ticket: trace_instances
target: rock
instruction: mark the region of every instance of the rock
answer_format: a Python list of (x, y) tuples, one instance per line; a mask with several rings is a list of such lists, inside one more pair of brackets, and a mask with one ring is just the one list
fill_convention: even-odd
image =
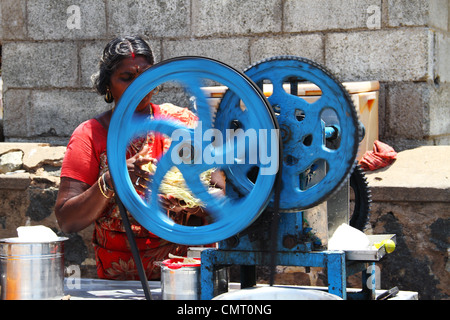
[(4, 174), (0, 174), (0, 189), (3, 197), (5, 193), (4, 191), (7, 190), (18, 190), (22, 191), (27, 189), (30, 185), (32, 179), (29, 173), (27, 172), (22, 172), (19, 170), (12, 173)]
[(19, 150), (22, 152), (23, 156), (22, 160), (24, 169), (31, 172), (34, 172), (43, 166), (46, 165), (57, 167), (61, 166), (65, 153), (66, 147), (62, 146), (52, 146), (46, 143), (0, 143), (0, 154)]
[(21, 151), (10, 151), (0, 156), (0, 173), (4, 173), (11, 172), (21, 169), (22, 167), (23, 162), (22, 161), (24, 153)]

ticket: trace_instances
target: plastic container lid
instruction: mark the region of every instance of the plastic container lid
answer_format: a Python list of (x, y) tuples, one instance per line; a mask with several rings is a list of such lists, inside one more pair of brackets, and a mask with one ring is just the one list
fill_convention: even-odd
[(192, 258), (198, 261), (198, 263), (183, 263), (185, 259), (181, 258), (173, 258), (171, 259), (163, 260), (162, 265), (167, 267), (171, 269), (178, 269), (184, 267), (201, 267), (200, 258)]

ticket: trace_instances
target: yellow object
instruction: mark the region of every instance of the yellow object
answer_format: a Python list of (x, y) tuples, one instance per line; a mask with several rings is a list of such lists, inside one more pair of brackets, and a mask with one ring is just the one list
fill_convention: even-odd
[(103, 191), (103, 188), (102, 188), (100, 180), (101, 180), (101, 177), (99, 177), (98, 182), (98, 186), (102, 194), (106, 199), (110, 199), (112, 197), (108, 197), (106, 194), (107, 191)]
[[(159, 191), (166, 195), (170, 195), (184, 202), (179, 205), (184, 208), (205, 207), (205, 205), (199, 199), (194, 197), (191, 192), (187, 186), (182, 174), (176, 167), (174, 167), (167, 172), (163, 180), (160, 185)], [(201, 181), (204, 183), (209, 193), (214, 194), (220, 193), (222, 189), (217, 189), (213, 187), (209, 186), (211, 179), (211, 175), (213, 168), (202, 173), (200, 176)], [(151, 173), (155, 173), (156, 169), (156, 165), (151, 162), (147, 165), (142, 166), (142, 169), (147, 171)]]
[(390, 240), (384, 240), (378, 243), (375, 243), (374, 246), (378, 249), (382, 246), (384, 245), (387, 253), (392, 253), (395, 249), (395, 242), (389, 239)]

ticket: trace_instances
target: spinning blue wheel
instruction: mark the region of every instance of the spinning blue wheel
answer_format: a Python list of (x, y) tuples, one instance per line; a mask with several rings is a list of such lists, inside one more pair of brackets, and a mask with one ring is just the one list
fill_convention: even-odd
[[(293, 56), (279, 56), (258, 62), (246, 70), (245, 74), (250, 78), (262, 89), (266, 86), (271, 88), (268, 99), (276, 115), (280, 128), (283, 147), (283, 159), (282, 186), (280, 204), (280, 211), (298, 211), (312, 207), (324, 201), (327, 197), (340, 188), (350, 175), (353, 169), (360, 139), (360, 126), (354, 106), (347, 91), (327, 70), (310, 60)], [(253, 188), (254, 180), (252, 176), (259, 168), (248, 166), (231, 167), (226, 169), (227, 183), (243, 194), (248, 194)], [(245, 127), (250, 123), (244, 114), (233, 114), (228, 111), (227, 106), (239, 104), (239, 98), (232, 92), (226, 92), (217, 113), (215, 126), (219, 128), (227, 127), (231, 120)], [(317, 86), (321, 91), (321, 97), (316, 101), (307, 101), (297, 95), (301, 84), (308, 86)]]
[[(143, 73), (127, 88), (117, 106), (112, 117), (108, 134), (107, 147), (109, 166), (116, 192), (124, 206), (142, 226), (159, 237), (175, 243), (190, 245), (208, 244), (226, 239), (242, 231), (256, 219), (267, 205), (271, 197), (278, 167), (279, 147), (278, 135), (273, 139), (268, 138), (267, 132), (277, 132), (278, 126), (271, 108), (261, 91), (249, 78), (221, 62), (201, 57), (181, 57), (168, 60), (155, 65)], [(169, 218), (159, 203), (158, 199), (159, 187), (167, 172), (174, 167), (178, 168), (192, 193), (206, 205), (205, 209), (213, 217), (213, 222), (207, 225), (195, 227), (180, 225)], [(135, 113), (135, 109), (143, 98), (151, 91), (164, 83), (181, 85), (189, 96), (194, 96), (199, 125), (195, 128), (189, 128), (178, 122), (162, 118), (150, 119)], [(145, 199), (136, 192), (127, 170), (125, 152), (131, 140), (148, 132), (164, 134), (172, 138), (171, 146), (159, 161), (151, 183), (148, 184), (149, 196)], [(245, 142), (248, 136), (225, 130), (221, 131), (213, 127), (214, 113), (201, 89), (205, 85), (204, 81), (212, 81), (228, 87), (240, 101), (240, 105), (221, 106), (232, 115), (236, 107), (244, 114), (247, 128), (252, 128), (251, 135), (264, 150), (271, 150), (270, 161), (265, 158), (248, 158), (250, 145)], [(225, 171), (241, 166), (246, 166), (246, 162), (249, 161), (260, 170), (251, 188), (243, 197), (218, 197), (210, 194), (200, 177), (202, 173), (212, 168)], [(192, 154), (188, 157), (182, 154), (186, 147), (190, 147)]]

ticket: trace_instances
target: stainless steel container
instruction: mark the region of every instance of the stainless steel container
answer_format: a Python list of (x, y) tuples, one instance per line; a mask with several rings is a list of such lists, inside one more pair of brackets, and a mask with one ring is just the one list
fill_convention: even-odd
[(47, 242), (19, 242), (17, 238), (0, 239), (0, 272), (1, 300), (31, 300), (54, 299), (61, 298), (64, 294), (64, 241), (69, 238), (59, 237), (58, 240)]
[(177, 261), (182, 259), (171, 259), (163, 261), (161, 268), (161, 282), (162, 300), (200, 300), (200, 260), (198, 264), (188, 265), (176, 264)]

